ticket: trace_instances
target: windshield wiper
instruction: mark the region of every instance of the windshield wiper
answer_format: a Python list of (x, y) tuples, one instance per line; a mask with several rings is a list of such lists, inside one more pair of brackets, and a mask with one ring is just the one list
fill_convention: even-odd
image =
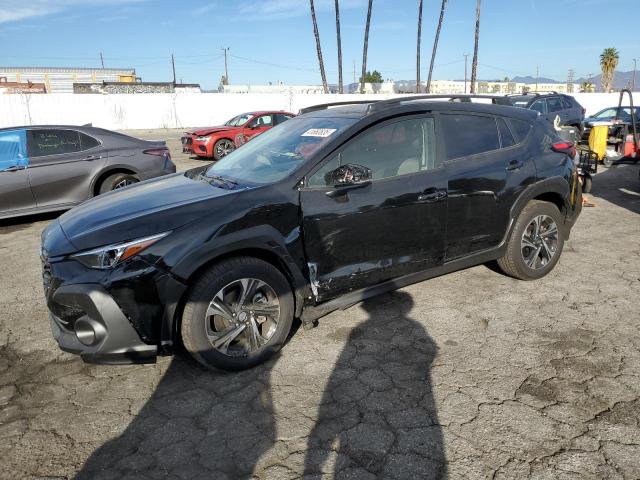
[(225, 185), (230, 185), (234, 187), (238, 185), (238, 182), (218, 175), (206, 175), (205, 178), (217, 181)]

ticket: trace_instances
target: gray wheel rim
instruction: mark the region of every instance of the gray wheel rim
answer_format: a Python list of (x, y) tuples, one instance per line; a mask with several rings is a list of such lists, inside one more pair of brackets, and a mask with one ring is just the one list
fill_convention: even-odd
[(232, 141), (226, 140), (222, 140), (217, 143), (216, 147), (216, 153), (219, 158), (223, 157), (235, 150), (235, 146)]
[(129, 178), (127, 178), (122, 180), (114, 185), (113, 190), (120, 189), (138, 182), (136, 180)]
[(210, 344), (217, 351), (225, 355), (233, 357), (246, 356), (264, 346), (275, 333), (280, 317), (280, 307), (278, 298), (272, 287), (262, 280), (251, 278), (242, 278), (228, 284), (217, 292), (209, 304), (205, 316), (205, 333)]
[(533, 218), (523, 233), (521, 241), (521, 251), (524, 262), (530, 269), (537, 270), (545, 268), (552, 260), (557, 252), (559, 234), (557, 224), (550, 216), (544, 215), (540, 215)]

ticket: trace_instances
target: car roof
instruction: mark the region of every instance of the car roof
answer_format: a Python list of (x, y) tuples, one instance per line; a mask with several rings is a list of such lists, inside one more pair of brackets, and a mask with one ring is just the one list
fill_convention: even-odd
[[(533, 121), (538, 116), (537, 112), (513, 106), (467, 102), (413, 100), (409, 97), (402, 103), (395, 103), (386, 108), (379, 109), (375, 114), (383, 116), (390, 116), (401, 113), (406, 114), (414, 112), (435, 111), (456, 111), (472, 113), (483, 113), (504, 116), (529, 121)], [(315, 117), (319, 118), (336, 117), (361, 119), (374, 114), (369, 112), (370, 108), (375, 102), (333, 107), (302, 114), (298, 117), (308, 118)]]
[(72, 129), (82, 131), (112, 132), (111, 131), (90, 125), (74, 125), (52, 124), (46, 125), (21, 125), (17, 126), (0, 128), (0, 131), (5, 131), (23, 129)]

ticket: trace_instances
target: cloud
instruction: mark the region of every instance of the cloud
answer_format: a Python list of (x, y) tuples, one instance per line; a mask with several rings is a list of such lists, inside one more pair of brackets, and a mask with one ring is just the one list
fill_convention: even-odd
[[(243, 18), (269, 20), (295, 17), (308, 15), (310, 10), (309, 2), (305, 0), (264, 0), (260, 1), (252, 0), (245, 0), (238, 5), (237, 10), (238, 17)], [(316, 12), (329, 11), (334, 11), (335, 5), (334, 0), (315, 0), (314, 3)], [(367, 1), (363, 0), (341, 0), (340, 5), (340, 11), (365, 6)]]
[(0, 6), (0, 24), (20, 21), (43, 16), (54, 14), (68, 10), (75, 7), (78, 8), (94, 6), (97, 7), (142, 2), (147, 0), (29, 0), (28, 3), (23, 0), (3, 0)]

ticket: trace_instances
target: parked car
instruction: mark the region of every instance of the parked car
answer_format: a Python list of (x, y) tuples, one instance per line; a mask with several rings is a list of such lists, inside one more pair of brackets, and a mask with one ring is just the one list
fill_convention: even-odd
[(119, 133), (89, 126), (72, 126), (48, 125), (0, 129), (0, 218), (13, 217), (42, 212), (68, 209), (96, 195), (127, 186), (140, 181), (175, 172), (177, 167), (172, 163), (169, 151), (164, 141), (145, 141)]
[[(583, 139), (588, 139), (592, 127), (594, 123), (599, 122), (614, 122), (616, 123), (609, 126), (609, 136), (615, 136), (620, 124), (624, 123), (631, 124), (632, 119), (631, 114), (631, 107), (622, 107), (618, 114), (618, 106), (606, 108), (584, 119)], [(636, 119), (636, 123), (640, 124), (640, 109), (634, 108)]]
[(507, 97), (514, 106), (529, 109), (536, 111), (544, 118), (553, 123), (558, 115), (560, 119), (560, 125), (568, 126), (572, 126), (582, 130), (584, 117), (586, 110), (572, 96), (553, 92), (555, 93), (530, 93), (523, 95), (511, 95)]
[(87, 363), (152, 363), (158, 355), (171, 354), (180, 342), (203, 365), (239, 370), (260, 363), (282, 347), (296, 316), (306, 328), (330, 311), (352, 305), (368, 297), (460, 269), (495, 260), (506, 274), (525, 280), (540, 279), (554, 268), (581, 208), (581, 192), (573, 160), (574, 146), (558, 138), (551, 124), (526, 109), (486, 104), (420, 100), (408, 97), (332, 108), (321, 106), (304, 110), (301, 115), (272, 129), (215, 164), (162, 178), (94, 199), (58, 218), (41, 235), (45, 292), (54, 336), (63, 350), (79, 354)]
[(282, 111), (261, 111), (241, 114), (228, 121), (223, 126), (202, 128), (187, 132), (181, 139), (184, 153), (191, 153), (202, 158), (211, 158), (219, 160), (252, 138), (295, 116), (294, 114)]

